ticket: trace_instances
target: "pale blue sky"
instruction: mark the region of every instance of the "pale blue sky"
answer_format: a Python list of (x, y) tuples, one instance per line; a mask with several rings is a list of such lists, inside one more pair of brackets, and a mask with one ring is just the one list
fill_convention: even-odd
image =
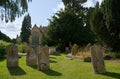
[[(64, 8), (64, 6), (62, 2), (62, 0), (32, 0), (31, 4), (30, 2), (29, 5), (29, 9), (28, 11), (31, 17), (32, 23), (31, 21), (32, 25), (37, 24), (38, 26), (42, 25), (43, 26), (47, 26), (49, 22), (48, 21), (48, 20), (46, 19), (51, 18), (52, 15), (59, 10), (61, 9), (59, 8)], [(11, 38), (16, 38), (17, 33), (19, 35), (20, 35), (20, 31), (22, 22), (24, 17), (24, 14), (21, 18), (17, 18), (15, 22), (9, 23), (6, 24), (5, 22), (0, 20), (0, 30)], [(101, 3), (102, 0), (88, 0), (86, 4), (85, 5), (86, 7), (95, 6), (93, 5), (97, 2), (95, 1), (99, 1)]]

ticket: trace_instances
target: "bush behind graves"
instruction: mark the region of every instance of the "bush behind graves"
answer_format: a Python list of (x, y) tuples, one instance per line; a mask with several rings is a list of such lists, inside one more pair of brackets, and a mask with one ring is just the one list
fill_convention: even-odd
[(2, 40), (0, 40), (0, 58), (4, 56), (6, 53), (6, 46), (10, 44), (11, 43), (6, 42)]
[(22, 43), (18, 45), (18, 52), (25, 53), (27, 53), (29, 49), (29, 47), (27, 43)]

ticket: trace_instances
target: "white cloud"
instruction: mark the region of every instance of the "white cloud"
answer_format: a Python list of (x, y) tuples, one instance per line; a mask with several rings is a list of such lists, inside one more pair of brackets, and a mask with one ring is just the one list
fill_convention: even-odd
[(94, 7), (97, 1), (101, 4), (103, 0), (88, 0), (87, 2), (82, 5), (85, 7)]
[(1, 23), (0, 28), (1, 33), (2, 32), (11, 38), (16, 38), (17, 33), (19, 35), (20, 34), (21, 24), (20, 20), (16, 20), (15, 22), (4, 23), (6, 22), (0, 20), (0, 25)]
[(97, 1), (101, 4), (103, 0), (95, 0)]
[(57, 4), (57, 7), (51, 10), (53, 10), (53, 13), (55, 13), (61, 9), (65, 10), (64, 9), (65, 7), (63, 3), (63, 2), (59, 2), (61, 3)]
[(82, 5), (85, 7), (94, 7), (94, 1), (92, 0), (88, 0), (87, 2)]

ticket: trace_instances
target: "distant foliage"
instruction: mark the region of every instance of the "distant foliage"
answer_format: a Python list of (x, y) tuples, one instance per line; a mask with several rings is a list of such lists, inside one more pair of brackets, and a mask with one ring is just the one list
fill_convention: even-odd
[(29, 49), (29, 48), (27, 43), (20, 43), (22, 44), (18, 44), (18, 52), (23, 53), (27, 53)]
[(6, 41), (7, 42), (11, 42), (11, 39), (5, 34), (0, 31), (0, 40)]
[(0, 40), (0, 58), (4, 56), (6, 53), (6, 46), (10, 44), (10, 43)]

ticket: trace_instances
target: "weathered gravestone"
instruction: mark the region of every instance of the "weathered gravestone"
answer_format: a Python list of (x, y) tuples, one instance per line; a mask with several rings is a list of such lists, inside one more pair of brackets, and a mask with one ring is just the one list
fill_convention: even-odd
[(29, 52), (27, 54), (26, 60), (26, 64), (32, 66), (37, 65), (37, 61), (39, 49), (38, 49), (41, 43), (40, 44), (40, 40), (42, 36), (39, 29), (35, 24), (31, 31), (31, 35), (29, 39), (30, 47), (29, 48)]
[(93, 65), (94, 73), (105, 73), (106, 72), (105, 67), (103, 54), (104, 52), (104, 48), (102, 46), (98, 45), (93, 45), (91, 48), (91, 60)]
[(37, 54), (36, 54), (34, 49), (30, 47), (26, 57), (26, 64), (30, 66), (37, 65)]
[(79, 48), (80, 47), (76, 44), (75, 44), (72, 46), (71, 53), (74, 57), (78, 52)]
[(49, 55), (49, 47), (46, 45), (40, 48), (40, 52), (38, 56), (38, 69), (41, 70), (48, 70), (50, 68)]
[(7, 67), (17, 67), (18, 65), (18, 55), (17, 46), (13, 44), (9, 44), (11, 45), (8, 45), (6, 49), (7, 55)]

